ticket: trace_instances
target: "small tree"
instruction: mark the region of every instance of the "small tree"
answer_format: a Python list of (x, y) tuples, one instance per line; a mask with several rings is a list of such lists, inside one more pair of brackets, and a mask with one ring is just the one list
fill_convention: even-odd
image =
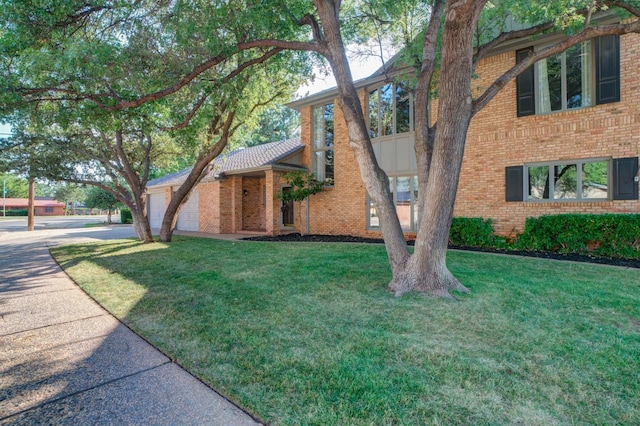
[(82, 188), (75, 184), (65, 182), (56, 189), (55, 196), (58, 201), (65, 203), (65, 215), (69, 214), (68, 209), (69, 203), (71, 206), (71, 215), (75, 215), (76, 211), (75, 212), (76, 203), (84, 201), (84, 194)]
[(286, 204), (292, 202), (298, 202), (298, 206), (300, 229), (300, 235), (304, 234), (302, 227), (302, 215), (301, 202), (305, 200), (311, 195), (321, 192), (324, 188), (324, 183), (316, 180), (314, 174), (303, 171), (292, 171), (281, 176), (290, 187), (289, 191), (283, 191), (275, 196)]
[(96, 208), (102, 210), (107, 210), (107, 221), (110, 225), (112, 222), (111, 216), (112, 212), (120, 202), (111, 192), (99, 187), (92, 187), (87, 191), (87, 195), (85, 201), (85, 205), (90, 208)]

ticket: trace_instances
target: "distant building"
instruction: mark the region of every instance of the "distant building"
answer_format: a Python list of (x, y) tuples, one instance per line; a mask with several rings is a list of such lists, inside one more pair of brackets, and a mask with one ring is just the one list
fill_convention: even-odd
[[(65, 209), (65, 204), (54, 200), (39, 200), (34, 200), (35, 216), (47, 216), (64, 215)], [(7, 198), (3, 200), (6, 211), (19, 210), (28, 210), (28, 199), (24, 198)]]

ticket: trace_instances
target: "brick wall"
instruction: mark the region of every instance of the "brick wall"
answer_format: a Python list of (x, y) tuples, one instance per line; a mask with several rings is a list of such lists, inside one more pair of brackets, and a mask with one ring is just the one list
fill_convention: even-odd
[(264, 178), (260, 178), (244, 177), (242, 183), (242, 229), (247, 230), (266, 230), (265, 211), (265, 206), (263, 203), (263, 188), (266, 183)]
[[(621, 101), (578, 110), (523, 117), (518, 118), (516, 114), (516, 93), (515, 82), (510, 83), (490, 104), (473, 119), (469, 131), (454, 215), (492, 218), (497, 232), (505, 235), (522, 230), (525, 218), (545, 214), (571, 213), (640, 212), (640, 201), (564, 202), (505, 202), (505, 168), (526, 163), (610, 157), (619, 158), (640, 155), (640, 79), (637, 72), (640, 67), (640, 35), (621, 36)], [(488, 58), (479, 64), (478, 73), (481, 77), (475, 81), (479, 90), (485, 87), (495, 78), (515, 63), (515, 52), (509, 52)]]
[(220, 233), (220, 187), (218, 182), (205, 182), (198, 185), (198, 211), (199, 231), (207, 233)]
[[(380, 232), (370, 232), (366, 230), (366, 191), (362, 182), (358, 164), (350, 147), (347, 129), (341, 110), (336, 104), (334, 111), (334, 186), (325, 188), (322, 192), (311, 196), (309, 201), (310, 233), (315, 234), (352, 235), (362, 235), (379, 236)], [(303, 152), (303, 164), (311, 170), (311, 159), (312, 151), (308, 148), (312, 145), (311, 107), (306, 107), (301, 110), (301, 140), (307, 147)], [(302, 229), (306, 228), (306, 201), (296, 208), (303, 208)], [(298, 212), (296, 212), (296, 228), (300, 229)], [(363, 102), (364, 91), (361, 96)]]
[[(522, 229), (526, 218), (543, 214), (578, 212), (592, 213), (615, 212), (640, 212), (640, 201), (564, 202), (527, 203), (505, 201), (505, 167), (526, 163), (606, 157), (619, 158), (640, 155), (640, 34), (621, 36), (621, 102), (572, 111), (517, 118), (516, 112), (516, 93), (515, 82), (509, 83), (472, 121), (468, 136), (454, 215), (459, 216), (492, 218), (497, 231), (505, 235)], [(349, 146), (346, 127), (340, 108), (335, 107), (335, 186), (310, 197), (310, 232), (318, 234), (346, 234), (368, 236), (379, 236), (380, 232), (366, 231), (366, 196), (355, 157)], [(477, 72), (480, 77), (472, 82), (476, 94), (515, 63), (515, 52), (508, 52), (487, 58), (478, 65)], [(303, 153), (303, 164), (311, 169), (311, 107), (303, 107), (301, 111), (301, 140), (307, 147)], [(295, 222), (298, 228), (305, 225), (304, 214), (302, 223)], [(432, 111), (437, 113), (437, 104)]]

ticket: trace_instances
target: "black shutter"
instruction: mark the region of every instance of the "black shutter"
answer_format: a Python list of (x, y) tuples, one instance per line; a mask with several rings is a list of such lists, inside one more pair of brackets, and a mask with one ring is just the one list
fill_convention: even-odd
[(595, 38), (596, 50), (596, 104), (602, 104), (616, 102), (620, 101), (620, 53), (619, 36), (613, 35)]
[[(516, 80), (517, 96), (517, 116), (520, 117), (535, 114), (535, 98), (534, 75), (534, 68), (532, 65), (519, 75)], [(529, 48), (516, 51), (516, 63), (518, 63), (526, 57), (534, 49), (531, 47)]]
[(613, 174), (614, 194), (613, 198), (616, 200), (637, 200), (639, 196), (638, 175), (638, 157), (632, 157), (630, 158), (614, 159), (613, 164)]
[(506, 202), (520, 201), (524, 201), (523, 194), (523, 166), (514, 166), (510, 167), (506, 167)]

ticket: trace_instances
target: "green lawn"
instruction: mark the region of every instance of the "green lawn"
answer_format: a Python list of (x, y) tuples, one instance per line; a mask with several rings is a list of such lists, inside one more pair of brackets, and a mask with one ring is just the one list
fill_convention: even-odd
[(391, 276), (382, 245), (234, 242), (178, 237), (172, 243), (143, 245), (129, 240), (55, 248), (51, 251), (68, 273), (89, 293), (123, 321), (201, 379), (269, 424), (409, 425), (496, 424), (548, 425), (559, 424), (640, 424), (640, 275), (639, 270), (465, 252), (449, 252), (449, 267), (473, 293), (461, 295), (459, 303), (413, 295), (395, 298), (384, 290)]

